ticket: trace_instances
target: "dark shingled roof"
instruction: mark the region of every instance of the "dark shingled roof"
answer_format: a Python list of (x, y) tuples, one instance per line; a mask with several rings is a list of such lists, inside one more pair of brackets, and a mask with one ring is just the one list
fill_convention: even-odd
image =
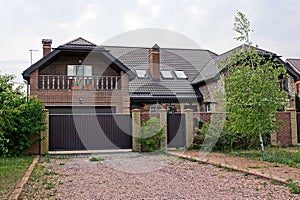
[(286, 61), (287, 63), (291, 65), (298, 74), (300, 74), (300, 59), (292, 59), (288, 58)]
[[(222, 61), (223, 61), (228, 57), (238, 53), (247, 49), (249, 46), (245, 44), (243, 44), (222, 54), (221, 54), (218, 56), (209, 61), (203, 69), (204, 70), (201, 70), (199, 75), (194, 79), (192, 83), (193, 85), (196, 84), (213, 79), (218, 78), (219, 78), (219, 74), (225, 69), (218, 69), (218, 64)], [(261, 55), (279, 57), (274, 53), (270, 52), (259, 48), (256, 48), (257, 53)], [(282, 63), (280, 59), (279, 58), (279, 62)]]
[[(218, 55), (208, 50), (196, 49), (184, 49), (164, 48), (160, 48), (160, 58), (161, 70), (170, 70), (174, 78), (172, 79), (167, 79), (161, 78), (158, 82), (151, 79), (151, 75), (149, 78), (136, 78), (130, 82), (130, 97), (136, 99), (140, 98), (155, 99), (193, 98), (201, 98), (201, 95), (196, 88), (195, 90), (191, 84), (191, 83), (198, 75), (201, 72), (208, 62)], [(134, 72), (137, 69), (143, 69), (148, 70), (148, 53), (151, 48), (135, 47), (106, 46), (105, 46), (102, 46), (130, 69)], [(174, 70), (183, 70), (188, 78), (187, 80), (175, 78)]]
[[(218, 55), (208, 50), (196, 49), (182, 49), (164, 48), (160, 48), (160, 61), (161, 65), (164, 65), (170, 67), (175, 70), (183, 70), (188, 77), (188, 81), (192, 81), (206, 65), (209, 61)], [(128, 67), (128, 68), (133, 69), (138, 66), (143, 65), (148, 65), (148, 53), (151, 48), (133, 47), (106, 46), (102, 46), (106, 49)]]
[(75, 51), (84, 52), (88, 52), (97, 51), (102, 53), (109, 61), (114, 63), (122, 70), (126, 72), (128, 72), (129, 78), (132, 79), (135, 75), (122, 63), (106, 50), (101, 46), (98, 46), (80, 37), (69, 42), (59, 46), (60, 47), (56, 48), (48, 54), (35, 63), (25, 70), (24, 70), (22, 74), (24, 79), (28, 81), (30, 81), (29, 77), (32, 72), (37, 69), (46, 64), (50, 61), (56, 58), (56, 56), (65, 51), (72, 51), (77, 52)]
[(92, 49), (97, 47), (97, 45), (92, 43), (87, 40), (82, 38), (83, 37), (78, 37), (80, 38), (77, 38), (69, 42), (59, 46), (58, 49), (61, 48), (65, 49), (66, 48), (83, 48)]

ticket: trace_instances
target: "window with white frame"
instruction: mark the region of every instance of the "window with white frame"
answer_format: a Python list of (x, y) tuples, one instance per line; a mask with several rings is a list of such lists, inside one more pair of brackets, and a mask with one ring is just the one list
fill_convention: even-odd
[(148, 78), (147, 70), (135, 70), (138, 77), (139, 78)]
[(180, 79), (187, 79), (187, 77), (185, 73), (183, 72), (185, 71), (180, 70), (176, 70), (175, 73), (176, 77)]
[(167, 70), (161, 70), (161, 74), (162, 78), (166, 78), (170, 79), (173, 78), (172, 73), (171, 75), (171, 71)]
[(83, 76), (87, 77), (91, 77), (92, 75), (92, 66), (86, 65), (68, 65), (67, 72), (67, 76), (72, 77), (79, 76), (83, 77)]

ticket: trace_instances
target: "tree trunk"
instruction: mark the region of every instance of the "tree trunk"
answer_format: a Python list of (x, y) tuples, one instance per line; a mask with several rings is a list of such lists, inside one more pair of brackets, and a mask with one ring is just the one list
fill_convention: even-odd
[(261, 151), (261, 152), (263, 156), (265, 151), (264, 149), (264, 145), (262, 135), (260, 131), (260, 129), (258, 130), (259, 132), (259, 136)]

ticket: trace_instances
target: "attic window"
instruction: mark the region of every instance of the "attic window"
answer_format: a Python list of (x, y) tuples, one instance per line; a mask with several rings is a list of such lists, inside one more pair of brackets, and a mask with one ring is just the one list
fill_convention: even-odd
[(146, 70), (135, 70), (138, 77), (139, 78), (147, 78), (148, 77), (147, 72)]
[(171, 75), (171, 71), (163, 70), (161, 72), (161, 76), (164, 78), (173, 78), (172, 73)]
[(187, 77), (185, 73), (183, 72), (185, 71), (180, 70), (176, 70), (175, 73), (176, 77), (180, 79), (187, 79)]

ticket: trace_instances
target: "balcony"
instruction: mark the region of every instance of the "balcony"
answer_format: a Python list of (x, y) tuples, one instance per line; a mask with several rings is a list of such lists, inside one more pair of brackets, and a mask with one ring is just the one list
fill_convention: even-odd
[(55, 75), (39, 75), (38, 78), (38, 88), (41, 90), (91, 90), (95, 91), (102, 90), (100, 91), (115, 90), (119, 90), (121, 89), (121, 85), (120, 76), (75, 76)]

